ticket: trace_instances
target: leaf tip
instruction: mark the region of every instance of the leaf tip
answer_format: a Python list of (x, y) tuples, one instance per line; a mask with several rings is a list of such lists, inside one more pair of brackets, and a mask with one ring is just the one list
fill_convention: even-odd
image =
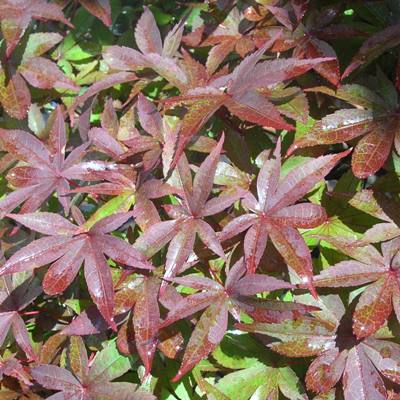
[(174, 383), (178, 381), (183, 377), (184, 373), (181, 367), (177, 373), (170, 381)]

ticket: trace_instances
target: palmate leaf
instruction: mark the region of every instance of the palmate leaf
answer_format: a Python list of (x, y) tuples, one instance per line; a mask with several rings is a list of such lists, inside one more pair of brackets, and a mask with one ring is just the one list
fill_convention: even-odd
[(340, 71), (337, 56), (335, 51), (328, 43), (310, 35), (300, 41), (296, 47), (294, 53), (296, 57), (307, 59), (321, 57), (331, 57), (333, 60), (322, 63), (314, 67), (317, 72), (335, 86), (339, 85), (340, 79)]
[(102, 350), (96, 353), (92, 363), (89, 366), (86, 350), (83, 342), (81, 338), (77, 337), (73, 340), (69, 356), (69, 363), (72, 371), (53, 365), (49, 365), (43, 364), (32, 368), (31, 373), (36, 382), (45, 388), (59, 392), (51, 398), (77, 400), (88, 400), (94, 398), (110, 400), (116, 397), (126, 400), (152, 400), (156, 398), (153, 395), (137, 389), (136, 384), (125, 382), (112, 382), (130, 369), (131, 365), (129, 359), (119, 354), (115, 344), (111, 342)]
[[(111, 99), (107, 102), (102, 115), (102, 128), (92, 128), (88, 133), (89, 137), (97, 148), (111, 157), (116, 161), (126, 161), (134, 157), (140, 156), (141, 160), (137, 165), (142, 167), (143, 172), (147, 172), (152, 170), (162, 163), (164, 176), (168, 173), (173, 156), (179, 128), (179, 124), (175, 123), (171, 123), (167, 116), (162, 117), (155, 105), (148, 100), (139, 92), (137, 104), (137, 112), (139, 121), (146, 134), (144, 134), (134, 127), (134, 118), (133, 113), (134, 109), (132, 108), (118, 121), (115, 112), (112, 108)], [(209, 153), (216, 143), (213, 139), (200, 136), (191, 143), (190, 149), (196, 151)]]
[(178, 168), (179, 174), (182, 184), (182, 200), (180, 205), (169, 205), (164, 207), (171, 219), (167, 221), (163, 221), (149, 227), (138, 239), (134, 244), (135, 248), (150, 257), (157, 253), (163, 246), (170, 242), (166, 257), (165, 272), (164, 278), (173, 277), (184, 270), (184, 265), (192, 252), (197, 234), (203, 243), (207, 247), (220, 257), (225, 258), (225, 254), (214, 230), (203, 218), (209, 216), (208, 203), (213, 201), (213, 213), (220, 212), (228, 207), (241, 197), (241, 190), (237, 191), (226, 198), (225, 196), (216, 198), (220, 200), (216, 205), (214, 199), (208, 200), (213, 186), (213, 181), (225, 137), (223, 135), (217, 145), (200, 166), (193, 181), (190, 173), (189, 166), (185, 163), (183, 157)]
[(11, 0), (5, 0), (0, 10), (0, 16), (1, 30), (7, 44), (6, 56), (10, 57), (13, 51), (19, 42), (32, 19), (45, 20), (52, 20), (61, 22), (72, 27), (68, 20), (64, 16), (62, 9), (58, 4), (48, 4), (48, 2), (44, 0), (30, 0), (22, 2), (18, 2)]
[[(185, 105), (188, 109), (187, 113), (183, 120), (175, 155), (172, 166), (175, 166), (186, 145), (197, 132), (222, 105), (226, 105), (231, 111), (239, 117), (254, 123), (258, 123), (278, 129), (292, 129), (291, 125), (287, 124), (273, 105), (264, 97), (258, 94), (254, 87), (246, 77), (253, 76), (257, 77), (257, 81), (265, 82), (265, 86), (271, 86), (275, 84), (302, 74), (326, 59), (300, 60), (295, 59), (266, 62), (255, 65), (267, 48), (271, 46), (276, 39), (275, 35), (263, 48), (244, 60), (233, 74), (227, 75), (207, 84), (193, 88), (189, 80), (184, 71), (170, 58), (163, 58), (160, 54), (161, 39), (150, 12), (145, 11), (136, 31), (136, 35), (139, 35), (139, 49), (142, 45), (142, 51), (147, 50), (147, 54), (142, 54), (133, 49), (117, 47), (111, 47), (105, 52), (104, 57), (107, 63), (113, 68), (123, 70), (134, 70), (145, 67), (150, 67), (180, 89), (183, 95), (167, 100), (167, 106)], [(226, 94), (224, 88), (228, 80), (232, 80)], [(187, 69), (195, 64), (186, 62), (183, 66)], [(143, 34), (148, 31), (146, 38)]]
[[(334, 86), (337, 87), (341, 81), (339, 58), (334, 48), (328, 42), (332, 39), (342, 38), (346, 39), (356, 36), (363, 36), (363, 33), (352, 27), (335, 22), (339, 13), (339, 9), (333, 8), (324, 8), (320, 10), (313, 10), (313, 18), (306, 18), (301, 22), (305, 25), (300, 25), (292, 34), (295, 47), (293, 52), (294, 56), (301, 58), (324, 57), (331, 57), (332, 60), (319, 64), (313, 69)], [(298, 5), (292, 4), (294, 9), (304, 13), (305, 8), (303, 2), (298, 2), (303, 4)]]
[(85, 155), (88, 144), (83, 144), (77, 147), (66, 156), (66, 130), (62, 110), (59, 106), (49, 120), (48, 128), (50, 132), (48, 146), (33, 135), (21, 130), (9, 130), (1, 129), (0, 141), (2, 148), (12, 154), (16, 159), (26, 163), (24, 166), (14, 168), (7, 174), (8, 182), (18, 189), (0, 201), (0, 210), (3, 215), (13, 210), (22, 204), (21, 212), (31, 212), (36, 210), (55, 192), (66, 213), (68, 213), (70, 205), (68, 194), (71, 180), (98, 180), (98, 175), (103, 171), (112, 171), (116, 174), (121, 168), (115, 164), (96, 160), (85, 162), (80, 162)]
[[(181, 334), (168, 328), (161, 329), (160, 321), (160, 312), (158, 303), (160, 279), (152, 277), (141, 279), (136, 279), (125, 284), (115, 293), (115, 305), (114, 309), (116, 324), (121, 325), (118, 333), (117, 344), (119, 351), (126, 355), (139, 354), (145, 367), (146, 375), (150, 373), (155, 352), (157, 348), (168, 358), (175, 358), (184, 339)], [(67, 335), (72, 337), (77, 334), (81, 336), (97, 334), (109, 330), (109, 324), (95, 307), (90, 307), (81, 313), (63, 330), (61, 336)], [(165, 300), (170, 298), (177, 302), (182, 298), (171, 286), (166, 286), (164, 295), (160, 299), (160, 303), (168, 309), (172, 306)], [(126, 314), (131, 311), (130, 316), (126, 320)]]
[(255, 332), (265, 334), (281, 340), (268, 345), (275, 351), (283, 355), (291, 357), (317, 356), (308, 369), (306, 376), (307, 389), (316, 393), (327, 393), (342, 379), (345, 399), (387, 399), (387, 391), (381, 374), (397, 383), (398, 372), (393, 362), (397, 357), (400, 346), (396, 343), (385, 340), (370, 338), (359, 340), (354, 336), (348, 323), (348, 316), (344, 315), (344, 308), (338, 295), (329, 295), (321, 298), (317, 301), (311, 298), (307, 299), (301, 296), (302, 300), (314, 305), (318, 305), (321, 310), (314, 313), (314, 317), (302, 317), (293, 321), (285, 321), (279, 324), (237, 324), (238, 328), (248, 332)]
[(136, 26), (135, 33), (136, 42), (141, 52), (128, 47), (118, 46), (112, 46), (105, 50), (103, 56), (106, 62), (112, 69), (126, 71), (132, 71), (149, 67), (172, 84), (178, 87), (184, 86), (187, 81), (186, 75), (179, 66), (175, 58), (175, 56), (180, 44), (184, 25), (180, 23), (174, 28), (170, 32), (166, 37), (163, 43), (153, 15), (149, 9), (145, 7), (144, 11)]
[(296, 140), (288, 150), (288, 154), (292, 154), (296, 149), (306, 147), (327, 144), (333, 144), (360, 138), (354, 149), (352, 160), (352, 169), (355, 176), (359, 178), (365, 178), (377, 172), (385, 163), (393, 147), (397, 149), (399, 126), (399, 118), (396, 111), (397, 105), (397, 96), (393, 105), (385, 98), (378, 97), (362, 86), (353, 88), (349, 85), (347, 90), (339, 89), (337, 93), (322, 88), (323, 92), (342, 99), (356, 105), (361, 105), (368, 109), (344, 109), (336, 111), (316, 122), (310, 131)]
[[(113, 69), (120, 72), (112, 73), (95, 83), (82, 95), (77, 97), (74, 101), (69, 110), (70, 117), (72, 122), (74, 121), (74, 112), (77, 106), (86, 100), (99, 92), (115, 85), (136, 80), (137, 76), (132, 71), (145, 68), (151, 68), (173, 84), (179, 87), (186, 83), (186, 78), (184, 73), (173, 59), (179, 47), (183, 30), (183, 24), (179, 23), (169, 32), (164, 41), (163, 47), (161, 53), (146, 52), (143, 54), (133, 49), (122, 46), (111, 46), (104, 51), (103, 56), (108, 65)], [(138, 28), (135, 32), (136, 41), (145, 49), (147, 45), (153, 50), (159, 46), (153, 43), (160, 35), (153, 16), (147, 7), (142, 18), (138, 23)], [(148, 38), (141, 38), (145, 31), (150, 35)], [(149, 37), (154, 34), (153, 38)]]
[[(120, 207), (125, 211), (129, 210), (132, 204), (134, 203), (133, 215), (140, 228), (144, 231), (161, 221), (158, 211), (152, 200), (165, 196), (179, 192), (175, 187), (156, 179), (150, 179), (145, 181), (141, 180), (140, 174), (135, 181), (121, 175), (118, 180), (114, 178), (111, 182), (106, 182), (74, 189), (69, 192), (75, 193), (87, 193), (97, 195), (112, 195), (116, 196), (111, 201), (118, 203), (117, 212)], [(104, 177), (106, 180), (109, 174), (105, 173)]]
[(368, 337), (382, 327), (394, 308), (398, 319), (400, 314), (398, 307), (400, 290), (398, 275), (398, 259), (397, 254), (400, 248), (400, 242), (398, 238), (382, 244), (382, 255), (371, 245), (366, 246), (361, 250), (352, 247), (358, 245), (347, 241), (324, 238), (329, 241), (343, 252), (356, 260), (343, 261), (324, 270), (313, 279), (316, 286), (325, 287), (336, 287), (357, 286), (372, 282), (361, 295), (353, 316), (353, 331), (358, 338)]
[[(249, 7), (254, 14), (248, 19), (255, 20), (260, 20), (270, 13), (287, 29), (284, 29), (281, 37), (273, 47), (274, 51), (284, 51), (293, 48), (293, 56), (297, 58), (306, 59), (318, 57), (329, 57), (332, 59), (314, 66), (314, 70), (327, 80), (334, 86), (338, 86), (341, 78), (338, 57), (333, 47), (326, 41), (331, 39), (355, 36), (359, 36), (360, 32), (345, 25), (337, 25), (333, 24), (336, 15), (338, 17), (338, 9), (334, 8), (324, 8), (318, 11), (313, 9), (311, 13), (312, 17), (301, 20), (307, 8), (307, 1), (302, 1), (296, 2), (292, 1), (284, 7), (266, 4), (256, 7)], [(263, 28), (259, 30), (265, 34), (271, 34), (273, 27)], [(294, 29), (295, 22), (293, 16), (294, 13), (298, 23), (296, 29)]]
[(48, 236), (38, 239), (14, 254), (0, 270), (0, 275), (6, 275), (17, 272), (28, 271), (43, 265), (52, 264), (44, 277), (44, 292), (53, 295), (61, 293), (68, 287), (75, 278), (83, 261), (85, 277), (91, 297), (105, 319), (113, 329), (116, 329), (113, 312), (114, 306), (114, 291), (110, 272), (104, 253), (117, 262), (132, 267), (146, 269), (153, 268), (144, 256), (123, 240), (108, 234), (123, 224), (131, 217), (131, 213), (120, 213), (104, 218), (88, 229), (84, 222), (78, 227), (59, 215), (45, 212), (18, 214), (9, 215), (13, 219), (29, 228)]
[(232, 73), (218, 78), (209, 84), (201, 87), (191, 88), (179, 96), (170, 98), (166, 102), (168, 107), (182, 105), (188, 109), (183, 119), (173, 163), (174, 166), (191, 138), (212, 116), (221, 106), (226, 106), (230, 112), (245, 121), (277, 129), (291, 130), (294, 128), (282, 118), (278, 109), (271, 101), (259, 92), (263, 89), (267, 89), (304, 73), (320, 63), (330, 59), (320, 58), (308, 60), (290, 59), (259, 62), (264, 53), (275, 41), (279, 37), (278, 33), (260, 49), (244, 59), (235, 69)]
[(239, 26), (243, 17), (239, 12), (238, 8), (234, 7), (224, 21), (204, 40), (198, 44), (199, 47), (208, 46), (213, 46), (209, 52), (206, 63), (207, 71), (211, 74), (215, 72), (226, 57), (228, 55), (233, 51), (239, 54), (242, 58), (255, 49), (255, 45), (250, 35), (245, 35), (239, 32)]
[(324, 144), (332, 144), (350, 140), (358, 137), (364, 135), (359, 141), (354, 150), (352, 161), (352, 168), (355, 175), (360, 178), (365, 178), (379, 170), (384, 164), (390, 153), (398, 131), (398, 118), (395, 116), (389, 116), (374, 118), (372, 111), (350, 109), (348, 110), (340, 110), (331, 115), (325, 117), (313, 127), (312, 131), (304, 137), (295, 142), (289, 153), (298, 148)]
[(205, 309), (197, 323), (186, 347), (181, 366), (173, 381), (178, 380), (216, 348), (223, 338), (227, 329), (229, 311), (237, 320), (240, 309), (253, 311), (258, 307), (251, 302), (250, 297), (263, 292), (292, 288), (291, 284), (270, 276), (253, 274), (244, 276), (245, 270), (244, 260), (240, 259), (229, 271), (225, 286), (208, 278), (188, 275), (180, 278), (174, 278), (173, 282), (196, 289), (201, 291), (181, 299), (169, 312), (161, 326), (165, 327), (181, 319), (188, 317), (201, 310)]
[[(398, 204), (400, 160), (391, 150), (400, 150), (398, 92), (400, 72), (397, 50), (399, 9), (394, 1), (323, 5), (305, 0), (258, 1), (242, 5), (228, 0), (194, 4), (151, 2), (150, 8), (110, 0), (4, 0), (0, 6), (3, 53), (0, 72), (1, 131), (0, 228), (0, 259), (0, 399), (58, 400), (147, 399), (273, 400), (396, 399), (400, 395), (398, 321), (400, 315), (399, 256), (400, 221)], [(280, 143), (273, 149), (280, 135), (284, 152), (293, 141), (302, 148), (301, 155), (282, 160)], [(347, 152), (337, 154), (345, 142), (354, 147), (352, 167)], [(350, 65), (342, 78), (351, 80), (341, 86), (340, 67)], [(69, 114), (72, 128), (66, 129), (65, 108)], [(76, 28), (65, 25), (70, 17)]]
[[(22, 350), (26, 353), (27, 357), (33, 360), (37, 360), (37, 354), (33, 349), (25, 323), (20, 314), (32, 301), (42, 293), (42, 288), (38, 278), (30, 277), (17, 286), (11, 277), (2, 277), (4, 295), (0, 303), (0, 346), (3, 344), (9, 330), (12, 330), (14, 338)], [(13, 370), (11, 365), (5, 365), (3, 373), (10, 375)], [(16, 374), (20, 369), (17, 365), (13, 365), (17, 369)]]
[(269, 236), (277, 249), (285, 259), (287, 263), (303, 280), (309, 288), (313, 291), (312, 276), (312, 265), (309, 251), (304, 241), (296, 228), (308, 228), (317, 226), (323, 223), (327, 217), (324, 209), (319, 205), (303, 203), (293, 205), (308, 192), (329, 172), (340, 159), (346, 156), (348, 152), (321, 157), (307, 162), (289, 173), (285, 178), (280, 181), (281, 158), (280, 151), (279, 142), (272, 158), (266, 161), (260, 171), (257, 180), (257, 186), (258, 202), (250, 191), (244, 198), (243, 203), (250, 213), (237, 217), (226, 225), (220, 235), (222, 242), (242, 232), (247, 230), (244, 241), (244, 250), (248, 272), (255, 272), (265, 249), (267, 240)]

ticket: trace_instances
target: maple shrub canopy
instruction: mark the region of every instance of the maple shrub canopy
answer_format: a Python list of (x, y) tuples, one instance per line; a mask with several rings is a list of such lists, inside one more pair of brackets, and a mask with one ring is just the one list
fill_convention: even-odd
[(330, 0), (167, 0), (0, 0), (0, 400), (400, 400), (400, 2), (391, 0), (352, 1)]

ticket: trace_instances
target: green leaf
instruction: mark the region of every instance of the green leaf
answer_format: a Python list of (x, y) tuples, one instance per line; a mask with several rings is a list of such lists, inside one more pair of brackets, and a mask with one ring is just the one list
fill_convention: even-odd
[(115, 213), (128, 211), (135, 201), (135, 197), (130, 191), (129, 193), (125, 193), (117, 196), (113, 198), (107, 202), (99, 208), (97, 210), (84, 224), (85, 228), (89, 229), (96, 223), (100, 220)]
[(263, 361), (267, 361), (266, 352), (267, 354), (267, 349), (254, 339), (248, 334), (237, 331), (228, 331), (219, 345), (212, 355), (217, 362), (225, 368), (236, 369), (240, 369), (263, 365)]
[(92, 366), (90, 370), (90, 379), (97, 381), (104, 379), (111, 381), (119, 377), (128, 371), (131, 367), (131, 359), (120, 354), (118, 350), (115, 342), (109, 342), (105, 348), (96, 354)]
[(261, 365), (233, 372), (223, 377), (216, 385), (217, 389), (226, 395), (230, 400), (248, 400), (257, 389), (259, 387), (266, 383), (266, 381), (273, 378), (276, 372), (270, 367)]
[(293, 400), (303, 400), (307, 399), (307, 396), (303, 386), (302, 385), (300, 380), (296, 374), (291, 368), (287, 367), (282, 367), (284, 368), (279, 368), (279, 376), (278, 381), (280, 390), (288, 399)]

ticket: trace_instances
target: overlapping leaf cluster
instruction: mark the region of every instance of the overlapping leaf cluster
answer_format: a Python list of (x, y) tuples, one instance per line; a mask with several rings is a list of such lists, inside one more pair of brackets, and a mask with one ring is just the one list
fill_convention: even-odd
[(400, 88), (400, 9), (395, 1), (356, 2), (301, 0), (176, 2), (133, 2), (121, 0), (59, 1), (33, 0), (4, 0), (0, 6), (1, 47), (0, 78), (1, 221), (0, 308), (0, 399), (106, 400), (195, 399), (226, 400), (316, 399), (379, 400), (400, 398), (400, 222), (399, 216), (400, 132), (399, 92)]

